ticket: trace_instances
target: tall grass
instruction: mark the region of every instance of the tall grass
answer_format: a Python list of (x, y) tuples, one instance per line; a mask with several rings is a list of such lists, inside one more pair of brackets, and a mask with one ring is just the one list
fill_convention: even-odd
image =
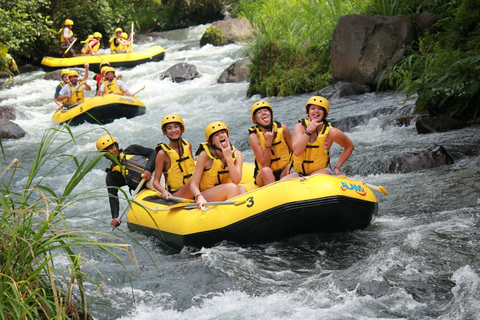
[[(20, 161), (15, 158), (0, 174), (0, 306), (0, 319), (87, 319), (88, 311), (84, 281), (89, 281), (101, 288), (101, 284), (82, 271), (83, 267), (89, 263), (82, 250), (88, 247), (103, 251), (115, 257), (122, 264), (122, 259), (116, 252), (123, 251), (136, 263), (131, 246), (114, 239), (118, 243), (98, 242), (91, 239), (101, 235), (90, 230), (75, 229), (70, 227), (64, 209), (89, 194), (73, 194), (74, 189), (91, 169), (101, 160), (102, 154), (96, 154), (90, 161), (88, 155), (80, 157), (73, 155), (64, 154), (60, 151), (65, 147), (75, 143), (78, 138), (85, 133), (74, 136), (67, 126), (60, 130), (50, 129), (45, 133), (39, 146), (24, 185), (17, 190), (14, 186)], [(52, 188), (42, 183), (46, 176), (53, 175), (62, 164), (74, 167), (74, 172), (61, 194), (56, 194)], [(53, 143), (61, 135), (68, 135), (68, 141), (54, 148)], [(62, 267), (56, 261), (67, 258), (69, 267)], [(79, 294), (81, 301), (73, 301), (73, 293)]]
[(253, 54), (248, 95), (253, 95), (258, 93), (263, 96), (285, 96), (314, 91), (331, 84), (330, 45), (333, 31), (340, 17), (344, 15), (364, 10), (364, 1), (334, 0), (267, 0), (253, 1), (243, 0), (240, 5), (241, 11), (239, 15), (248, 19), (256, 31), (256, 38), (249, 51)]

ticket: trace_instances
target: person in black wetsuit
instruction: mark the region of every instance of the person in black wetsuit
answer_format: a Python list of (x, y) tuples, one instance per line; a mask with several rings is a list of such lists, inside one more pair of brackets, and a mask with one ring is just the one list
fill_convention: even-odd
[[(151, 148), (147, 148), (136, 144), (128, 146), (125, 150), (119, 148), (117, 141), (110, 135), (104, 135), (97, 140), (96, 147), (99, 152), (105, 152), (105, 157), (112, 162), (111, 167), (107, 169), (106, 182), (109, 197), (109, 201), (112, 217), (111, 225), (114, 227), (120, 226), (121, 222), (119, 219), (119, 211), (118, 188), (128, 185), (129, 189), (133, 190), (137, 188), (142, 179), (149, 180), (155, 167), (155, 150)], [(144, 183), (142, 190), (146, 185)], [(118, 160), (117, 164), (114, 159)]]

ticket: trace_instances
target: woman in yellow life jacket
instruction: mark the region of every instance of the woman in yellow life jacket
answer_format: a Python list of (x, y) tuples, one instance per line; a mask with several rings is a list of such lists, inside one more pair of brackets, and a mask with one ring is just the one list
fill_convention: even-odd
[(122, 34), (123, 30), (120, 28), (116, 28), (115, 31), (115, 35), (109, 39), (110, 47), (110, 52), (113, 53), (118, 53), (118, 51), (124, 50), (123, 47), (123, 43)]
[(270, 104), (264, 100), (254, 103), (251, 109), (251, 115), (254, 126), (249, 129), (249, 142), (255, 157), (255, 169), (254, 174), (255, 182), (259, 187), (272, 183), (281, 179), (289, 173), (291, 159), (292, 143), (291, 133), (286, 125), (273, 120), (273, 110)]
[(128, 36), (128, 34), (124, 32), (123, 32), (121, 36), (124, 41), (124, 46), (123, 44), (124, 52), (127, 53), (132, 53), (133, 51), (132, 41), (131, 38), (134, 33), (134, 32), (129, 35), (131, 36)]
[[(307, 118), (299, 119), (293, 130), (292, 143), (293, 155), (293, 169), (289, 178), (301, 175), (305, 176), (318, 173), (339, 175), (341, 172), (340, 168), (350, 156), (354, 148), (353, 142), (340, 130), (331, 126), (327, 119), (329, 111), (329, 102), (324, 98), (320, 96), (314, 96), (307, 101), (306, 108)], [(329, 151), (334, 142), (344, 148), (333, 169), (330, 169), (330, 160)]]
[(96, 31), (93, 35), (89, 35), (87, 39), (81, 43), (85, 43), (84, 47), (81, 49), (82, 54), (90, 54), (95, 55), (100, 54), (104, 54), (104, 50), (99, 50), (101, 44), (102, 34)]
[[(182, 134), (186, 131), (183, 120), (178, 114), (171, 114), (164, 117), (161, 124), (163, 134), (169, 139), (169, 143), (160, 143), (155, 147), (156, 155), (155, 170), (153, 182), (153, 187), (162, 194), (162, 196), (166, 201), (172, 195), (179, 197), (192, 199), (193, 197), (190, 188), (190, 183), (195, 167), (195, 162), (193, 158), (192, 146), (189, 142), (182, 138)], [(162, 172), (165, 179), (165, 187), (160, 184)]]
[(244, 187), (238, 186), (242, 177), (243, 155), (239, 150), (236, 150), (229, 140), (229, 132), (227, 127), (222, 121), (217, 121), (209, 124), (205, 130), (205, 135), (207, 142), (201, 143), (196, 152), (198, 157), (190, 188), (199, 209), (203, 207), (204, 203), (211, 201), (223, 201), (246, 192)]

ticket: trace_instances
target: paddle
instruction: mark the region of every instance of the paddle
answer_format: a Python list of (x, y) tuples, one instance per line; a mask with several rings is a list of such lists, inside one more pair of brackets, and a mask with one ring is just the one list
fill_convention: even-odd
[(75, 38), (68, 48), (66, 50), (63, 55), (64, 58), (67, 53), (71, 48), (76, 41), (77, 39)]
[[(193, 202), (182, 202), (175, 205), (173, 205), (167, 208), (165, 208), (155, 209), (158, 211), (167, 211), (175, 209), (186, 208), (195, 208), (197, 203)], [(214, 206), (227, 205), (231, 205), (238, 206), (244, 204), (246, 201), (246, 199), (242, 200), (234, 201), (228, 201), (208, 202), (204, 203), (204, 206)], [(185, 199), (176, 197), (175, 198), (184, 200), (189, 201), (189, 199)], [(169, 197), (170, 200), (173, 197)]]
[(130, 42), (132, 51), (133, 53), (133, 39), (134, 33), (133, 35), (134, 28), (134, 24), (132, 21), (131, 30), (131, 42)]
[[(135, 197), (141, 189), (143, 185), (146, 181), (143, 177), (135, 190), (131, 200), (132, 202), (135, 198)], [(119, 217), (118, 220), (121, 221), (121, 219), (126, 212), (129, 207), (129, 204), (127, 204), (127, 205), (122, 213)], [(116, 229), (113, 226), (112, 231)], [(143, 174), (141, 175), (143, 176)]]
[(378, 191), (385, 195), (389, 194), (388, 193), (384, 187), (382, 186), (375, 186), (365, 182), (366, 181), (362, 181), (362, 183), (371, 189)]
[(139, 93), (141, 91), (145, 89), (145, 86), (143, 86), (143, 87), (133, 94), (132, 95), (134, 98), (135, 96), (135, 95)]

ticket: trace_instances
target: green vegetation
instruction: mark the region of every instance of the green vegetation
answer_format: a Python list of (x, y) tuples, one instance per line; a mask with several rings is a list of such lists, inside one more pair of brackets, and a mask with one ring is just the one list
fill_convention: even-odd
[(206, 29), (206, 30), (204, 35), (202, 39), (202, 42), (207, 43), (209, 43), (215, 46), (221, 46), (227, 44), (227, 39), (225, 34), (220, 30), (214, 26), (213, 25)]
[(374, 15), (404, 15), (411, 16), (417, 13), (428, 12), (440, 15), (441, 19), (434, 27), (419, 36), (419, 40), (411, 54), (393, 68), (391, 77), (385, 81), (391, 88), (403, 91), (410, 95), (417, 94), (418, 98), (416, 105), (419, 112), (427, 110), (433, 115), (447, 113), (452, 116), (465, 119), (479, 116), (480, 103), (480, 67), (479, 63), (480, 35), (480, 2), (476, 0), (429, 0), (381, 0), (359, 1), (319, 0), (314, 1), (302, 0), (242, 0), (240, 16), (248, 18), (258, 33), (255, 41), (250, 48), (253, 55), (250, 75), (251, 79), (248, 95), (259, 94), (263, 96), (286, 96), (315, 91), (332, 83), (330, 64), (330, 39), (340, 16), (352, 13)]
[[(81, 159), (74, 155), (61, 154), (61, 150), (74, 143), (80, 136), (73, 137), (69, 128), (65, 126), (64, 130), (51, 130), (45, 133), (24, 185), (20, 190), (14, 189), (15, 173), (21, 169), (16, 158), (0, 173), (0, 265), (0, 319), (86, 319), (88, 309), (83, 281), (89, 281), (101, 288), (101, 284), (82, 270), (90, 263), (81, 250), (87, 247), (91, 250), (99, 250), (116, 257), (121, 264), (123, 260), (114, 251), (121, 250), (127, 253), (129, 257), (133, 257), (130, 244), (99, 242), (91, 240), (104, 238), (109, 235), (69, 227), (64, 209), (95, 194), (73, 194), (75, 187), (98, 162), (103, 154), (96, 154), (90, 162), (85, 158)], [(58, 196), (48, 185), (42, 185), (42, 181), (63, 166), (69, 166), (75, 169), (62, 194)], [(59, 134), (68, 135), (72, 139), (51, 151), (53, 143)], [(82, 298), (80, 303), (71, 299), (74, 293)], [(43, 176), (39, 176), (40, 169), (49, 172)], [(68, 267), (63, 267), (64, 261), (68, 261)], [(53, 164), (51, 168), (44, 167)]]
[(270, 0), (250, 1), (242, 1), (240, 15), (250, 20), (257, 32), (255, 43), (250, 47), (253, 54), (248, 95), (259, 94), (263, 96), (285, 96), (314, 91), (332, 83), (330, 56), (330, 45), (333, 32), (339, 18), (344, 15), (364, 11), (363, 1), (325, 0), (320, 1), (296, 0)]

